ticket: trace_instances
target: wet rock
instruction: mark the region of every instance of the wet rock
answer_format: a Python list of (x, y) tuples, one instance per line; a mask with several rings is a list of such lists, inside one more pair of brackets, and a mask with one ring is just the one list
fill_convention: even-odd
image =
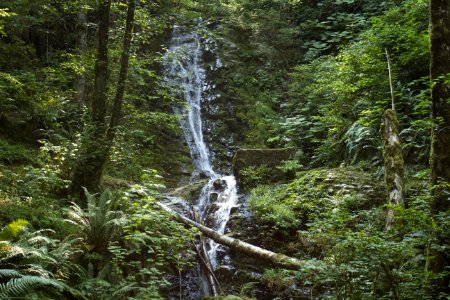
[(197, 181), (207, 179), (213, 175), (206, 171), (202, 171), (196, 170), (192, 172), (191, 177), (191, 181)]
[(202, 299), (204, 300), (243, 300), (243, 298), (237, 296), (231, 295), (227, 296), (223, 296), (211, 297), (206, 297)]
[(234, 215), (239, 213), (239, 206), (235, 206), (233, 207), (232, 207), (230, 211), (230, 215)]
[(222, 179), (215, 179), (213, 183), (213, 187), (217, 190), (221, 190), (225, 188), (226, 186), (226, 181)]
[(211, 192), (209, 196), (210, 197), (210, 201), (213, 202), (217, 202), (219, 195), (219, 193), (215, 192)]
[(231, 281), (235, 272), (235, 268), (233, 266), (227, 265), (221, 265), (215, 270), (215, 274), (219, 281)]
[(223, 260), (227, 254), (229, 250), (229, 248), (227, 246), (219, 245), (216, 251), (217, 258), (219, 262), (223, 261)]
[(180, 197), (191, 203), (195, 203), (200, 195), (202, 188), (206, 185), (208, 181), (206, 180), (202, 180), (200, 181), (194, 182), (185, 186), (180, 187), (168, 193), (169, 197), (170, 196)]
[(214, 216), (215, 212), (221, 207), (216, 203), (212, 203), (208, 209), (207, 208), (206, 216), (204, 222), (206, 227), (212, 228), (214, 225)]

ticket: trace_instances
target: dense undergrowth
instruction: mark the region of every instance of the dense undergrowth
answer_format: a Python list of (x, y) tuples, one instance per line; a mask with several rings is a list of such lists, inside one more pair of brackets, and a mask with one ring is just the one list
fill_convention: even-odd
[[(410, 299), (418, 297), (422, 299), (447, 298), (446, 294), (436, 294), (430, 285), (435, 276), (447, 276), (443, 273), (437, 275), (427, 270), (427, 263), (430, 244), (438, 236), (448, 236), (449, 214), (445, 213), (435, 217), (430, 208), (430, 196), (427, 183), (416, 179), (413, 185), (415, 189), (408, 192), (408, 208), (394, 207), (397, 218), (395, 226), (389, 231), (385, 230), (386, 219), (384, 203), (386, 196), (381, 188), (376, 186), (368, 174), (354, 169), (339, 168), (332, 171), (328, 169), (310, 171), (298, 173), (296, 179), (284, 185), (262, 185), (252, 190), (250, 204), (258, 223), (266, 228), (270, 228), (274, 239), (270, 244), (277, 245), (276, 250), (305, 260), (305, 265), (299, 270), (267, 269), (261, 280), (276, 295), (282, 298), (294, 295), (301, 297), (316, 296), (322, 299)], [(448, 252), (447, 245), (436, 245), (444, 253)]]

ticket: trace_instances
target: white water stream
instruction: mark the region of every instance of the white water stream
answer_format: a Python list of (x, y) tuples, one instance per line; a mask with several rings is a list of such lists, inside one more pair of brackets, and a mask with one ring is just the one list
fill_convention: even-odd
[[(223, 235), (230, 216), (231, 209), (235, 207), (238, 199), (237, 194), (236, 181), (234, 176), (223, 176), (215, 172), (211, 164), (209, 151), (203, 137), (203, 129), (201, 109), (202, 101), (210, 101), (204, 96), (209, 87), (206, 76), (206, 71), (202, 59), (204, 50), (202, 46), (201, 35), (195, 32), (185, 32), (183, 27), (175, 27), (173, 33), (166, 59), (165, 74), (167, 83), (173, 88), (175, 93), (184, 104), (174, 107), (175, 112), (181, 116), (180, 123), (189, 148), (194, 165), (198, 171), (206, 175), (209, 179), (208, 184), (204, 186), (195, 208), (202, 222)], [(217, 250), (219, 245), (212, 240), (208, 239), (207, 250), (213, 268), (218, 267)], [(213, 68), (221, 67), (220, 59), (216, 58)]]

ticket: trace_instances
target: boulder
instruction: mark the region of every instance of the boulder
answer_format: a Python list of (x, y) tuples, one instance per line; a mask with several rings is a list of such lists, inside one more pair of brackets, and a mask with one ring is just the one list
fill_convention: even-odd
[(189, 184), (185, 186), (180, 187), (166, 194), (169, 196), (181, 197), (192, 204), (195, 204), (201, 193), (202, 189), (208, 182), (208, 180), (199, 180), (201, 181), (194, 182)]
[(226, 186), (226, 181), (222, 179), (215, 179), (213, 183), (213, 187), (217, 190), (221, 190), (225, 188)]

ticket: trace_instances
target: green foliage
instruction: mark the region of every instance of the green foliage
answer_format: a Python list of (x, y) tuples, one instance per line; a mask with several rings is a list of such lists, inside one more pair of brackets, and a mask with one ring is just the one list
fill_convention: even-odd
[(121, 299), (125, 297), (135, 299), (162, 299), (161, 290), (169, 285), (165, 277), (167, 273), (173, 270), (181, 270), (190, 265), (194, 254), (187, 246), (193, 239), (196, 231), (186, 229), (175, 221), (155, 203), (160, 196), (158, 191), (164, 186), (158, 183), (159, 177), (154, 170), (148, 170), (142, 173), (142, 185), (134, 185), (119, 195), (105, 192), (98, 196), (88, 194), (88, 206), (85, 211), (73, 203), (68, 212), (69, 222), (75, 225), (78, 230), (72, 237), (74, 247), (80, 251), (78, 263), (84, 267), (78, 275), (76, 288), (86, 297), (90, 299)]
[[(61, 279), (66, 276), (69, 269), (72, 270), (73, 265), (68, 260), (73, 253), (69, 248), (69, 244), (48, 237), (55, 232), (48, 230), (40, 230), (35, 232), (28, 230), (17, 231), (17, 234), (13, 237), (7, 236), (8, 240), (0, 241), (0, 299), (9, 299), (12, 297), (24, 297), (31, 299), (57, 299), (61, 297), (63, 291), (67, 291), (76, 298), (76, 291), (67, 286)], [(22, 221), (9, 224), (7, 228), (18, 227), (23, 227), (27, 222)]]
[(105, 191), (98, 196), (90, 194), (86, 190), (87, 198), (87, 209), (86, 211), (74, 203), (71, 206), (68, 212), (68, 222), (78, 227), (78, 234), (83, 240), (83, 248), (87, 249), (89, 253), (92, 251), (103, 256), (107, 256), (107, 248), (110, 243), (120, 236), (122, 228), (126, 221), (124, 214), (120, 211), (113, 209), (117, 198), (112, 196), (110, 192)]
[(3, 228), (0, 232), (0, 240), (15, 240), (19, 235), (21, 233), (26, 230), (26, 228), (29, 224), (28, 220), (19, 219), (10, 223)]
[[(360, 194), (335, 194), (327, 209), (322, 209), (325, 204), (322, 202), (312, 203), (310, 210), (314, 217), (308, 219), (307, 230), (298, 230), (298, 256), (303, 258), (304, 264), (299, 271), (277, 270), (266, 270), (261, 281), (279, 297), (288, 296), (303, 296), (306, 290), (309, 295), (326, 299), (410, 299), (416, 297), (423, 299), (435, 299), (437, 296), (430, 284), (436, 277), (445, 276), (445, 272), (441, 274), (433, 274), (425, 270), (425, 265), (430, 258), (424, 253), (437, 236), (448, 236), (449, 213), (434, 216), (430, 208), (430, 193), (426, 189), (414, 195), (407, 208), (392, 205), (396, 218), (396, 222), (392, 231), (384, 232), (385, 214), (381, 207), (367, 208), (364, 196)], [(448, 255), (448, 247), (444, 245), (435, 245), (442, 256)], [(277, 196), (271, 195), (271, 200)], [(293, 204), (289, 209), (294, 210)], [(275, 227), (276, 231), (281, 230)]]
[(5, 26), (5, 22), (4, 18), (11, 17), (9, 16), (15, 15), (10, 13), (8, 8), (0, 8), (0, 35), (1, 37), (5, 37), (6, 35), (4, 28)]
[(123, 245), (112, 245), (109, 249), (114, 252), (113, 264), (125, 269), (130, 276), (126, 281), (137, 283), (136, 290), (136, 299), (161, 298), (160, 290), (169, 285), (165, 278), (165, 273), (171, 269), (181, 270), (191, 265), (194, 253), (187, 247), (192, 241), (197, 231), (192, 229), (187, 229), (172, 219), (156, 202), (159, 197), (158, 190), (162, 187), (155, 182), (155, 172), (149, 171), (143, 175), (144, 185), (136, 185), (127, 190), (121, 200), (122, 209), (127, 213), (127, 221), (124, 227), (125, 232)]
[(256, 217), (262, 221), (271, 224), (275, 224), (276, 228), (283, 230), (284, 229), (291, 229), (299, 226), (299, 221), (298, 216), (289, 205), (277, 197), (276, 192), (282, 189), (272, 190), (267, 187), (260, 186), (260, 187), (255, 188), (251, 191), (250, 206)]
[[(381, 114), (389, 105), (389, 86), (387, 78), (385, 48), (388, 49), (392, 60), (397, 113), (401, 116), (401, 126), (408, 141), (407, 148), (426, 149), (428, 134), (414, 135), (413, 131), (425, 132), (430, 126), (422, 120), (428, 110), (427, 84), (421, 79), (428, 74), (427, 2), (410, 0), (391, 6), (381, 16), (371, 18), (372, 26), (365, 29), (349, 43), (342, 47), (338, 56), (322, 56), (306, 64), (297, 66), (291, 74), (291, 81), (288, 93), (291, 97), (283, 112), (287, 118), (280, 123), (279, 139), (302, 148), (306, 155), (313, 158), (312, 163), (318, 165), (334, 165), (342, 161), (357, 163), (361, 160), (367, 160), (372, 164), (378, 164), (379, 160), (377, 134)], [(414, 162), (425, 162), (424, 158), (415, 157)]]
[(29, 149), (29, 148), (22, 144), (13, 144), (4, 139), (0, 139), (0, 161), (6, 163), (10, 164), (15, 163), (33, 163), (35, 160), (33, 156), (33, 151)]
[(240, 180), (243, 186), (244, 186), (248, 189), (250, 189), (257, 186), (268, 182), (269, 178), (270, 178), (271, 172), (267, 165), (262, 165), (257, 167), (253, 166), (248, 167), (244, 168), (240, 171)]
[[(0, 283), (0, 299), (9, 299), (18, 297), (22, 297), (30, 294), (33, 290), (38, 289), (45, 289), (54, 288), (60, 292), (64, 289), (63, 285), (56, 280), (48, 278), (37, 276), (22, 275), (18, 273), (14, 273), (14, 277), (9, 279), (6, 283)], [(14, 270), (0, 270), (3, 275), (8, 275), (6, 271), (16, 271)], [(9, 273), (10, 276), (13, 273)]]
[(343, 142), (346, 148), (346, 160), (351, 164), (355, 164), (355, 162), (365, 160), (370, 161), (372, 165), (380, 164), (381, 162), (380, 147), (381, 149), (381, 142), (377, 136), (377, 134), (373, 132), (373, 128), (367, 127), (358, 123), (354, 123), (346, 132), (343, 138)]
[[(369, 175), (351, 168), (339, 168), (335, 169), (320, 169), (298, 172), (296, 178), (287, 184), (273, 187), (271, 186), (261, 186), (256, 188), (251, 191), (250, 206), (258, 221), (262, 221), (282, 230), (302, 228), (306, 230), (312, 222), (326, 213), (333, 214), (337, 205), (348, 205), (341, 202), (346, 203), (355, 197), (359, 200), (353, 200), (353, 209), (362, 208), (375, 205), (384, 200), (379, 198), (384, 196), (373, 183), (373, 178)], [(360, 193), (353, 197), (353, 193)]]
[(63, 179), (59, 176), (58, 172), (53, 169), (51, 165), (47, 165), (41, 168), (37, 168), (30, 166), (24, 168), (25, 173), (20, 185), (19, 190), (21, 196), (26, 197), (46, 198), (51, 196), (57, 194), (63, 190), (67, 189), (68, 185), (70, 181)]
[(287, 161), (283, 161), (281, 165), (276, 168), (280, 169), (286, 176), (290, 177), (294, 177), (296, 172), (300, 171), (303, 167), (304, 166), (300, 164), (298, 160), (285, 160)]

